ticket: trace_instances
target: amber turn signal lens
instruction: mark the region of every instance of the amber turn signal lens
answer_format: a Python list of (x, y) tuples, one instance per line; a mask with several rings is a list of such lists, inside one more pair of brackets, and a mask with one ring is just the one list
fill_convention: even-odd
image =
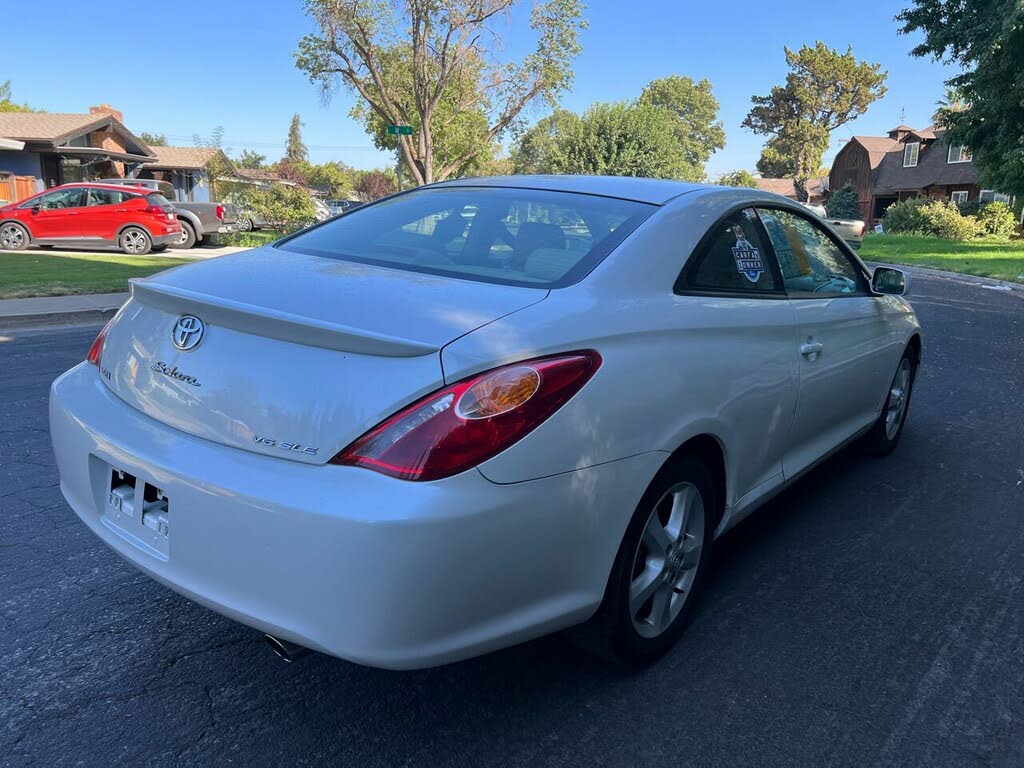
[(493, 417), (515, 409), (530, 399), (539, 389), (541, 382), (540, 372), (530, 366), (518, 366), (500, 370), (479, 380), (463, 393), (458, 402), (456, 409), (457, 414), (464, 419), (477, 419)]

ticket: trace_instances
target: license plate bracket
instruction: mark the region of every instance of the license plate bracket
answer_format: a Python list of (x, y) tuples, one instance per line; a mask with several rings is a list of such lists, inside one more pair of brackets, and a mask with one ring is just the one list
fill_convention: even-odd
[(158, 486), (116, 467), (110, 467), (105, 506), (101, 519), (104, 524), (124, 539), (155, 557), (165, 561), (169, 559), (170, 501)]

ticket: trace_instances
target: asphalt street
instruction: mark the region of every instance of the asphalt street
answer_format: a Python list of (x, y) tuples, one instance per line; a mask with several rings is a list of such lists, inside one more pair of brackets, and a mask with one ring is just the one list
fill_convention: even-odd
[(849, 449), (823, 465), (717, 544), (714, 578), (683, 641), (655, 666), (634, 675), (610, 669), (556, 636), (448, 667), (405, 673), (377, 671), (319, 655), (284, 665), (260, 641), (260, 634), (199, 607), (136, 572), (99, 542), (63, 503), (49, 444), (46, 402), (52, 378), (82, 359), (96, 328), (0, 334), (0, 765), (85, 766), (207, 765), (484, 766), (1024, 766), (1024, 292), (1003, 293), (945, 279), (914, 280), (911, 295), (926, 331), (924, 360), (902, 444), (890, 458), (876, 461)]

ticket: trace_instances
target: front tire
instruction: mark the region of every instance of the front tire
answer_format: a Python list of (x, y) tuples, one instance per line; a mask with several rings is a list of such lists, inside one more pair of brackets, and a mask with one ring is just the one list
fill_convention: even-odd
[(596, 650), (629, 668), (650, 664), (672, 647), (684, 631), (710, 565), (712, 540), (719, 502), (711, 474), (704, 462), (693, 456), (683, 456), (671, 460), (659, 471), (637, 506), (618, 551), (601, 608), (586, 629)]
[(31, 239), (27, 229), (18, 223), (12, 222), (8, 222), (0, 226), (0, 249), (4, 250), (13, 251), (23, 250), (28, 247)]
[(191, 223), (183, 219), (179, 219), (182, 229), (181, 239), (170, 247), (177, 249), (189, 249), (195, 246), (197, 240), (197, 236), (194, 228)]
[(903, 354), (889, 389), (885, 404), (878, 419), (870, 431), (864, 438), (864, 446), (868, 453), (876, 456), (883, 457), (891, 453), (899, 443), (908, 411), (917, 369), (917, 360), (913, 350), (909, 347)]
[(118, 240), (120, 249), (126, 254), (132, 256), (141, 256), (149, 253), (152, 247), (152, 240), (148, 233), (143, 229), (138, 227), (129, 227), (121, 233)]
[(251, 232), (254, 228), (252, 220), (248, 218), (242, 218), (237, 223), (237, 227), (239, 231), (244, 232)]

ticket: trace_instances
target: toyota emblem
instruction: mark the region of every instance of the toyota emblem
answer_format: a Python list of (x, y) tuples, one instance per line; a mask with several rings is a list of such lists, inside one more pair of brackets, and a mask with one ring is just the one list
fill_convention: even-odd
[(172, 342), (177, 349), (187, 351), (196, 347), (202, 340), (205, 328), (203, 321), (192, 315), (183, 315), (176, 322), (172, 331)]

